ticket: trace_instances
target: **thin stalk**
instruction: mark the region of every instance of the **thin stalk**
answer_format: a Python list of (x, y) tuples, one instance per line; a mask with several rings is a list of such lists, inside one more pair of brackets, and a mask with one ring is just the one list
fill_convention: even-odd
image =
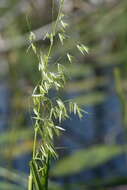
[(57, 18), (53, 29), (53, 37), (55, 35), (56, 31), (56, 27), (57, 27), (60, 16), (60, 14), (61, 14), (64, 1), (61, 1), (61, 3), (59, 9)]
[(123, 121), (125, 128), (127, 127), (127, 107), (126, 98), (122, 85), (121, 75), (120, 70), (121, 69), (117, 68), (115, 70), (115, 75), (116, 85), (116, 89), (121, 102), (122, 107)]
[(39, 127), (35, 128), (34, 140), (33, 149), (33, 159), (34, 159), (36, 154), (36, 150), (37, 138), (38, 128)]
[(47, 160), (47, 164), (45, 165), (47, 165), (46, 169), (45, 182), (45, 190), (48, 190), (48, 179), (49, 175), (50, 163), (50, 154), (49, 152)]
[[(38, 128), (35, 128), (34, 138), (33, 149), (33, 160), (35, 158), (36, 152), (37, 136)], [(30, 173), (28, 181), (28, 190), (33, 190), (33, 182), (32, 173), (30, 169)]]
[[(50, 47), (49, 48), (47, 57), (49, 58), (52, 50), (54, 38), (56, 31), (56, 30), (60, 16), (60, 14), (61, 14), (64, 1), (61, 1), (59, 9), (57, 18), (55, 23), (52, 27), (52, 36), (50, 42)], [(48, 60), (47, 61), (48, 63)]]
[[(126, 129), (127, 125), (127, 105), (125, 93), (123, 89), (122, 84), (121, 73), (119, 68), (115, 68), (115, 72), (113, 73), (115, 73), (116, 87), (117, 93), (121, 102), (122, 109), (123, 123), (125, 130), (125, 139), (127, 139), (127, 127)], [(123, 148), (123, 152), (126, 156), (126, 165), (127, 163), (127, 156), (126, 151), (127, 153), (126, 149), (126, 145), (125, 142), (122, 146)]]
[(33, 190), (33, 181), (32, 183), (33, 179), (32, 181), (32, 174), (30, 170), (30, 173), (28, 181), (28, 190)]

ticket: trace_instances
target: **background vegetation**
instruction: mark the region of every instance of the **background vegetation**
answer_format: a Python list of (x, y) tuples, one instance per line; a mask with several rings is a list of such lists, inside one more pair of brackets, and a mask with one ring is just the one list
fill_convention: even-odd
[[(65, 87), (65, 91), (60, 94), (63, 99), (74, 99), (84, 109), (86, 113), (81, 121), (72, 114), (71, 119), (66, 121), (62, 124), (66, 130), (60, 138), (55, 140), (59, 155), (60, 161), (52, 164), (50, 176), (50, 189), (88, 189), (107, 189), (110, 187), (127, 184), (126, 149), (126, 140), (127, 112), (126, 93), (127, 89), (126, 84), (127, 59), (126, 55), (127, 27), (126, 23), (127, 17), (127, 4), (126, 0), (70, 0), (66, 0), (63, 11), (66, 16), (65, 19), (69, 25), (66, 35), (71, 37), (64, 41), (63, 47), (59, 39), (55, 38), (55, 46), (52, 54), (51, 69), (54, 70), (53, 62), (59, 61), (60, 63), (64, 63), (68, 81)], [(59, 2), (54, 0), (54, 11), (52, 17), (52, 4), (50, 0), (28, 0), (1, 0), (0, 3), (0, 119), (0, 152), (1, 156), (0, 161), (0, 189), (19, 189), (23, 190), (27, 188), (27, 180), (29, 169), (28, 163), (31, 157), (31, 151), (33, 144), (33, 132), (32, 128), (33, 122), (31, 118), (32, 113), (31, 94), (40, 77), (36, 64), (37, 60), (33, 53), (28, 51), (30, 30), (34, 32), (36, 36), (36, 43), (45, 53), (49, 45), (49, 40), (44, 39), (45, 33), (51, 29), (51, 23), (55, 21), (58, 12)], [(89, 47), (89, 54), (85, 53), (85, 57), (77, 52), (76, 43), (82, 43)], [(68, 59), (63, 57), (68, 51), (74, 63), (69, 63)], [(50, 96), (55, 97), (55, 91)]]

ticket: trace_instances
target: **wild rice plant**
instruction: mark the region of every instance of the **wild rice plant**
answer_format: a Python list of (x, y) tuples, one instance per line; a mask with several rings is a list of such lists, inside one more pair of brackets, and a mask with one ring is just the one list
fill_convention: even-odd
[[(42, 52), (34, 43), (36, 37), (31, 31), (30, 38), (30, 46), (38, 60), (38, 68), (41, 75), (40, 81), (38, 83), (35, 87), (32, 94), (33, 103), (34, 121), (34, 135), (33, 152), (32, 159), (30, 162), (30, 172), (28, 184), (28, 190), (48, 190), (48, 184), (50, 164), (52, 158), (57, 158), (58, 156), (54, 144), (54, 135), (59, 136), (60, 132), (65, 130), (61, 127), (61, 122), (66, 119), (69, 118), (69, 114), (73, 112), (81, 118), (83, 110), (79, 108), (77, 104), (69, 101), (63, 102), (61, 98), (58, 96), (53, 99), (49, 97), (49, 93), (53, 88), (58, 92), (64, 88), (66, 81), (65, 77), (64, 66), (59, 63), (55, 63), (56, 68), (56, 72), (51, 72), (49, 63), (50, 61), (54, 43), (54, 37), (58, 37), (62, 45), (64, 46), (64, 41), (66, 38), (65, 31), (68, 24), (64, 20), (64, 15), (62, 11), (64, 0), (60, 0), (60, 4), (57, 18), (54, 25), (53, 23), (51, 33), (47, 34), (45, 38), (49, 38), (50, 44), (47, 53)], [(78, 49), (83, 55), (87, 48), (82, 44), (77, 44)], [(68, 52), (66, 55), (69, 61), (72, 62), (72, 57)], [(60, 28), (57, 33), (58, 24)], [(55, 124), (57, 120), (59, 124)], [(37, 142), (39, 137), (39, 143)]]

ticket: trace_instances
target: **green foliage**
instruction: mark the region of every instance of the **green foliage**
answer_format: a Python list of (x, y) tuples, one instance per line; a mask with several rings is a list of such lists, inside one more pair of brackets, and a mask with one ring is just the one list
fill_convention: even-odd
[[(17, 171), (9, 170), (5, 168), (0, 167), (0, 177), (3, 177), (1, 178), (6, 180), (1, 180), (0, 183), (0, 189), (7, 190), (5, 189), (12, 190), (22, 190), (26, 189), (27, 185), (27, 176), (25, 174), (21, 173), (19, 174)], [(17, 184), (18, 182), (18, 186)], [(12, 182), (14, 183), (11, 183)]]
[(22, 190), (24, 189), (18, 186), (20, 185), (15, 185), (7, 182), (0, 182), (0, 189), (5, 190)]
[[(89, 150), (83, 150), (85, 149), (76, 152), (69, 156), (64, 158), (58, 162), (54, 168), (53, 170), (52, 168), (51, 175), (58, 177), (68, 175), (72, 175), (77, 173), (97, 166), (102, 164), (123, 153), (124, 153), (123, 147), (121, 146), (111, 146), (99, 145), (101, 146), (97, 146), (87, 149)], [(74, 166), (76, 167), (73, 167)]]

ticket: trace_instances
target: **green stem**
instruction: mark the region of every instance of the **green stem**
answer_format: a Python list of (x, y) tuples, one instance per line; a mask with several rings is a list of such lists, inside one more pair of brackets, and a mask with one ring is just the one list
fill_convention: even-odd
[(118, 68), (116, 68), (115, 71), (116, 87), (117, 91), (119, 97), (121, 101), (122, 109), (123, 119), (124, 125), (126, 128), (127, 124), (127, 107), (126, 98), (122, 85), (121, 76), (120, 69)]
[(34, 140), (33, 149), (33, 160), (35, 158), (36, 152), (36, 148), (37, 138), (38, 128), (35, 128)]
[[(33, 149), (33, 160), (35, 158), (36, 150), (36, 146), (37, 136), (38, 128), (35, 128), (34, 140)], [(32, 190), (33, 188), (33, 183), (32, 174), (30, 170), (30, 173), (28, 181), (28, 190)]]
[(49, 152), (46, 165), (46, 169), (45, 180), (45, 190), (48, 190), (48, 180), (49, 176), (50, 162), (50, 154)]
[(60, 13), (61, 14), (64, 1), (61, 0), (60, 6), (57, 18), (55, 24), (53, 28), (53, 32), (52, 30), (53, 34), (53, 36), (54, 36), (56, 32), (56, 28), (60, 17)]
[(61, 0), (60, 8), (59, 9), (58, 14), (54, 27), (51, 28), (53, 28), (52, 31), (52, 37), (50, 38), (52, 38), (50, 43), (50, 47), (49, 48), (47, 58), (48, 56), (47, 62), (48, 64), (48, 60), (50, 56), (52, 50), (54, 38), (56, 31), (56, 27), (57, 27), (60, 16), (62, 10), (63, 4), (64, 1)]
[(28, 181), (28, 190), (32, 190), (33, 188), (33, 183), (31, 171), (30, 172), (30, 173)]

